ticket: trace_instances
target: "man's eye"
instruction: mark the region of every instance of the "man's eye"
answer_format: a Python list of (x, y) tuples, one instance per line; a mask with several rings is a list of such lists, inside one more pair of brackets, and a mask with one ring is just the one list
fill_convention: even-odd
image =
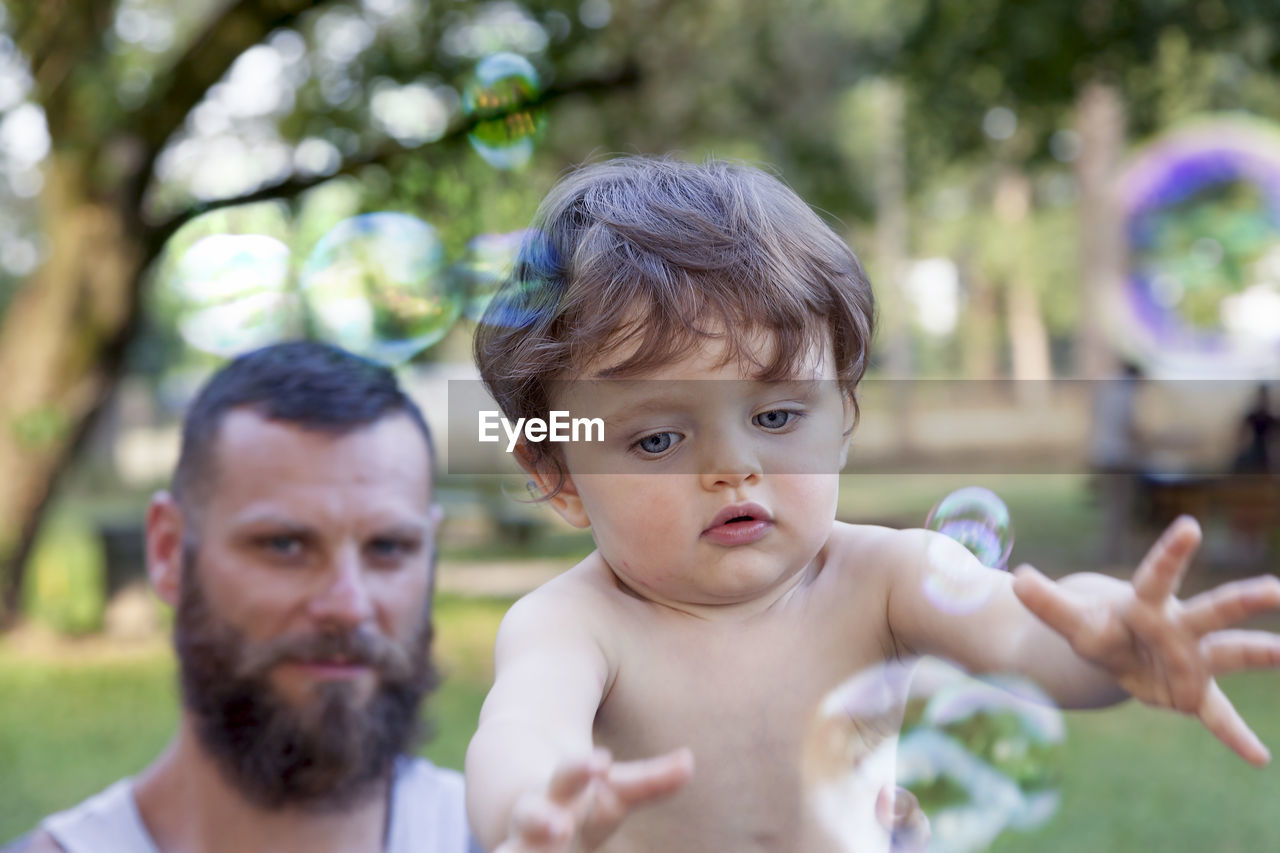
[(292, 557), (300, 555), (303, 550), (303, 542), (299, 537), (290, 535), (273, 535), (263, 537), (258, 540), (259, 547), (275, 556), (286, 557)]
[(756, 425), (769, 430), (779, 430), (791, 424), (800, 417), (799, 413), (788, 410), (771, 410), (757, 415), (752, 419)]
[(655, 455), (663, 453), (679, 442), (682, 437), (678, 434), (670, 431), (654, 433), (640, 439), (633, 445), (646, 454)]
[(380, 559), (394, 559), (410, 555), (418, 550), (417, 543), (399, 539), (386, 538), (372, 540), (368, 547), (372, 555)]

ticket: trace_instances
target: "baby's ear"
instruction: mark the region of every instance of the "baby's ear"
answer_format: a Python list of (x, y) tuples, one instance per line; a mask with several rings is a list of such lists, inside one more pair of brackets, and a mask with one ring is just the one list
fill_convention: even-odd
[(843, 439), (840, 452), (839, 462), (841, 471), (847, 464), (854, 430), (857, 420), (857, 406), (852, 393), (842, 393), (843, 415)]
[(562, 462), (558, 465), (556, 460), (545, 457), (536, 459), (528, 443), (522, 440), (516, 446), (514, 454), (520, 465), (531, 478), (529, 491), (536, 492), (536, 497), (551, 495), (546, 500), (568, 523), (578, 528), (590, 527), (590, 522), (576, 487)]

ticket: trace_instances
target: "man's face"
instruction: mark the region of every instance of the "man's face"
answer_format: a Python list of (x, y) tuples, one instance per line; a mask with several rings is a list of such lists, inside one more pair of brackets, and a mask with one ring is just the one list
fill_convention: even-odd
[(429, 658), (431, 580), (437, 515), (431, 504), (429, 463), (425, 441), (407, 416), (392, 416), (339, 436), (266, 420), (249, 410), (235, 410), (223, 420), (216, 442), (212, 479), (197, 518), (188, 518), (176, 633), (186, 702), (202, 742), (246, 795), (265, 806), (300, 805), (331, 809), (373, 792), (414, 735), (418, 706), (434, 680)]

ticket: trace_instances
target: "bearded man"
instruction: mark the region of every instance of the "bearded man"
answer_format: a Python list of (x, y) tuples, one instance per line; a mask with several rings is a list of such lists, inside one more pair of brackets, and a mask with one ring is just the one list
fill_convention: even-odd
[(476, 849), (466, 826), (461, 776), (409, 755), (417, 735), (420, 705), (437, 680), (430, 659), (435, 533), (441, 513), (432, 496), (432, 444), (424, 419), (387, 369), (323, 344), (294, 341), (243, 355), (215, 375), (198, 395), (184, 423), (181, 455), (171, 489), (153, 497), (146, 519), (147, 568), (157, 594), (176, 609), (174, 640), (180, 666), (182, 711), (179, 729), (165, 752), (136, 777), (122, 780), (78, 806), (46, 819), (36, 832), (6, 849), (26, 853), (236, 853), (251, 851), (326, 853), (460, 853)]

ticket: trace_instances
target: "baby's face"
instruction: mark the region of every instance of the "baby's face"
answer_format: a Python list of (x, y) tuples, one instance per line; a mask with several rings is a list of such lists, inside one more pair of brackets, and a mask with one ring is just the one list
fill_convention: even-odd
[[(569, 519), (590, 523), (599, 550), (614, 572), (636, 593), (651, 600), (682, 605), (742, 604), (775, 596), (813, 561), (830, 534), (836, 510), (839, 471), (843, 464), (853, 414), (838, 385), (829, 353), (814, 354), (794, 381), (764, 382), (752, 379), (753, 367), (732, 362), (722, 366), (719, 346), (711, 346), (694, 357), (634, 380), (581, 380), (564, 384), (556, 395), (555, 408), (605, 419), (603, 442), (564, 445), (569, 478)], [(610, 365), (592, 365), (588, 377)]]

